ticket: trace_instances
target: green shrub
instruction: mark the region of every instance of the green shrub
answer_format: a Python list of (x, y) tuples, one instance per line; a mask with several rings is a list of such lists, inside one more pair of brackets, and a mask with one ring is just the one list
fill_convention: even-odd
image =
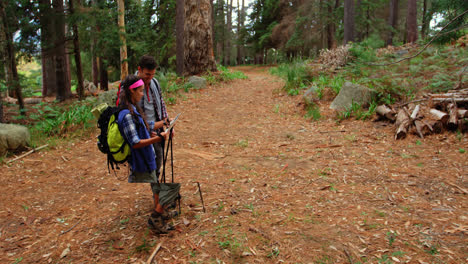
[(310, 82), (310, 77), (307, 71), (307, 66), (304, 62), (300, 61), (296, 61), (294, 62), (281, 64), (277, 67), (270, 69), (270, 73), (278, 76), (285, 80), (285, 84), (283, 88), (289, 95), (295, 95), (299, 94), (299, 91), (306, 88)]

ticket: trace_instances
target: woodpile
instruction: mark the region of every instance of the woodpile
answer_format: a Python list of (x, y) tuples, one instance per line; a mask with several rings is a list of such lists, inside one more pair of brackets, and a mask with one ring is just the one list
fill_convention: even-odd
[(394, 108), (386, 105), (381, 105), (376, 108), (376, 112), (379, 120), (386, 120), (395, 123), (395, 139), (404, 139), (409, 133), (417, 135), (422, 138), (428, 135), (445, 131), (459, 131), (465, 134), (468, 130), (468, 89), (450, 91), (443, 94), (430, 94), (424, 99), (413, 101), (416, 102), (427, 101), (428, 103), (415, 104), (413, 103)]
[(342, 67), (347, 64), (348, 61), (351, 57), (350, 51), (351, 45), (349, 44), (347, 45), (343, 45), (331, 50), (325, 49), (320, 50), (319, 59), (318, 57), (318, 62), (322, 64), (322, 69), (326, 69), (332, 71), (337, 68)]

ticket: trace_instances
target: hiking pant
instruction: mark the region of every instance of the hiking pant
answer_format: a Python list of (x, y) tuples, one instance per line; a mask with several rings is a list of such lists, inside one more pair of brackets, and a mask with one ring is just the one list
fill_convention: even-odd
[(160, 190), (159, 181), (160, 183), (159, 175), (160, 177), (161, 171), (161, 167), (163, 162), (164, 146), (165, 145), (164, 142), (156, 142), (153, 146), (155, 151), (156, 161), (156, 176), (158, 180), (158, 183), (151, 183), (151, 187), (153, 194), (159, 194)]

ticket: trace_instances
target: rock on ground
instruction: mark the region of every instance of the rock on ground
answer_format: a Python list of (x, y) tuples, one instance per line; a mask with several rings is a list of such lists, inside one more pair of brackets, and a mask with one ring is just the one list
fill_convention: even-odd
[(206, 88), (207, 84), (206, 79), (201, 77), (195, 76), (191, 76), (190, 78), (189, 76), (188, 82), (192, 84), (195, 89), (202, 89)]
[(366, 87), (356, 84), (349, 82), (345, 82), (339, 93), (330, 106), (331, 109), (341, 111), (348, 109), (355, 103), (359, 104), (363, 106), (369, 105), (370, 102), (374, 96), (374, 92)]
[(29, 145), (30, 139), (30, 134), (27, 128), (23, 126), (10, 124), (6, 124), (0, 123), (0, 155), (4, 155), (8, 151), (13, 151), (19, 149), (24, 148)]
[(317, 94), (317, 90), (318, 90), (317, 86), (313, 85), (305, 92), (303, 96), (303, 100), (306, 106), (313, 105), (315, 101), (319, 99)]

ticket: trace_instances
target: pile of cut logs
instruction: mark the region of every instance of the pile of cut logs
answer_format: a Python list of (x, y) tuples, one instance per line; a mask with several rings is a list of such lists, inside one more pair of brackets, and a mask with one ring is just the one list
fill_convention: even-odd
[(428, 94), (426, 98), (413, 101), (416, 102), (427, 101), (427, 103), (416, 104), (412, 103), (395, 108), (397, 109), (385, 105), (381, 105), (376, 108), (376, 112), (380, 120), (384, 119), (395, 123), (396, 130), (395, 135), (395, 139), (404, 139), (408, 133), (415, 134), (422, 138), (433, 133), (440, 133), (446, 130), (451, 131), (459, 131), (463, 133), (468, 132), (468, 88), (461, 90), (455, 90), (442, 94)]

